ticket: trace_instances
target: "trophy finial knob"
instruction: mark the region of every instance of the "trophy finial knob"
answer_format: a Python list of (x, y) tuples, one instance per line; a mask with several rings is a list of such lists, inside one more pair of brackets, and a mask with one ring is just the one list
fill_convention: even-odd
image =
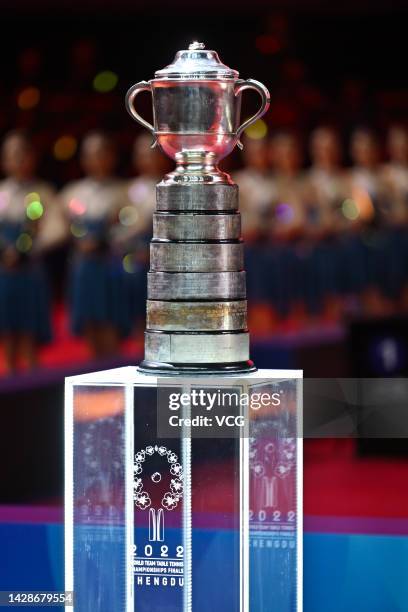
[(193, 41), (189, 46), (189, 50), (200, 50), (205, 49), (205, 44), (197, 41)]

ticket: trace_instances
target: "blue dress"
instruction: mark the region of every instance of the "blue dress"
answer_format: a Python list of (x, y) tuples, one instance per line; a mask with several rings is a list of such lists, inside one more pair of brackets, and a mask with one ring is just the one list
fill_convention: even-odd
[[(9, 268), (2, 263), (0, 267), (0, 334), (29, 334), (39, 343), (48, 342), (51, 338), (50, 311), (50, 295), (48, 283), (41, 261), (30, 255), (29, 251), (20, 254), (19, 259), (13, 267)], [(28, 235), (27, 229), (23, 223), (19, 223), (7, 221), (0, 221), (0, 238), (1, 252), (9, 246), (14, 246), (23, 232)]]
[(78, 335), (82, 335), (89, 324), (112, 325), (117, 329), (121, 337), (125, 337), (129, 335), (132, 329), (133, 323), (129, 301), (129, 288), (121, 257), (111, 252), (108, 243), (108, 221), (100, 220), (98, 221), (86, 221), (81, 224), (83, 238), (76, 238), (78, 242), (85, 239), (95, 239), (99, 244), (98, 250), (91, 253), (83, 253), (78, 250), (74, 254), (71, 268), (69, 290), (69, 300), (72, 331)]

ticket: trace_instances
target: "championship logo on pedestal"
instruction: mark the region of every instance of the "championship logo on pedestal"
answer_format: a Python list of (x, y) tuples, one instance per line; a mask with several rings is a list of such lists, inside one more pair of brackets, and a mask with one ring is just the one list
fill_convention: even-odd
[[(153, 446), (149, 445), (144, 449), (139, 450), (135, 455), (134, 472), (135, 476), (134, 483), (134, 504), (141, 510), (149, 510), (149, 541), (154, 542), (164, 542), (164, 514), (163, 510), (172, 511), (177, 508), (183, 494), (183, 471), (177, 455), (173, 451), (169, 450), (164, 446)], [(142, 478), (143, 468), (148, 459), (156, 454), (167, 459), (167, 470), (171, 478), (169, 485), (169, 489), (163, 495), (160, 508), (152, 508), (152, 499)], [(151, 481), (157, 486), (164, 482), (163, 474), (156, 470), (151, 476)]]

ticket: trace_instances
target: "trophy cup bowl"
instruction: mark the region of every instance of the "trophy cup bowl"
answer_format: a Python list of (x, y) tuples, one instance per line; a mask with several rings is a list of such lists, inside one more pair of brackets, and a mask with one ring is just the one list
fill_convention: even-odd
[[(173, 180), (177, 180), (177, 175), (183, 174), (183, 181), (197, 181), (197, 175), (201, 176), (201, 182), (225, 182), (225, 175), (214, 169), (219, 161), (230, 153), (237, 144), (242, 149), (240, 137), (244, 130), (266, 112), (270, 103), (269, 93), (265, 86), (254, 80), (243, 80), (238, 78), (238, 72), (222, 64), (216, 52), (205, 50), (203, 43), (193, 43), (188, 50), (179, 51), (176, 55), (174, 62), (162, 70), (156, 71), (154, 80), (138, 82), (130, 88), (126, 96), (126, 108), (133, 118), (153, 134), (153, 146), (158, 144), (166, 155), (175, 161), (178, 166), (176, 176), (172, 175)], [(255, 90), (261, 96), (261, 106), (255, 114), (240, 125), (242, 91), (249, 89)], [(152, 93), (154, 126), (140, 116), (135, 107), (136, 96), (145, 90)]]

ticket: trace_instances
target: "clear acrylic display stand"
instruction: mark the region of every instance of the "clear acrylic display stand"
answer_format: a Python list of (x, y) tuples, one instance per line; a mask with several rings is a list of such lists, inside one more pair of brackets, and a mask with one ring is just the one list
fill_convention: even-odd
[(301, 611), (302, 458), (299, 422), (301, 414), (301, 371), (260, 371), (238, 377), (160, 377), (143, 374), (134, 366), (112, 370), (71, 377), (66, 380), (65, 409), (65, 589), (74, 592), (74, 612), (207, 612), (212, 609), (227, 612), (269, 612), (273, 607), (280, 612)]

